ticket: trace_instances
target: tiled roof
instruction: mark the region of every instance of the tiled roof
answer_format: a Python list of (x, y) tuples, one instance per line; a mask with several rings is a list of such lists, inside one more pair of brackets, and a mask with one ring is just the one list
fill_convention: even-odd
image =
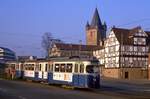
[(57, 43), (55, 44), (58, 49), (63, 50), (74, 50), (87, 51), (92, 51), (98, 49), (102, 49), (102, 47), (94, 45), (86, 45), (72, 44), (67, 44), (61, 43)]
[[(118, 41), (122, 44), (128, 45), (132, 45), (134, 43), (133, 38), (134, 33), (136, 33), (140, 30), (138, 29), (141, 29), (141, 27), (137, 27), (130, 29), (119, 28), (113, 27), (112, 30), (114, 33)], [(150, 35), (150, 32), (146, 31), (145, 33), (149, 36), (148, 37), (149, 40), (147, 41), (150, 41), (150, 37), (149, 39)]]

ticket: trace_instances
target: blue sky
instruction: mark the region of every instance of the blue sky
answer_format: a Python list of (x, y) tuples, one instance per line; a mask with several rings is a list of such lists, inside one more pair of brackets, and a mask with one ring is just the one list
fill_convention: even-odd
[(82, 40), (83, 43), (85, 43), (85, 25), (88, 21), (90, 22), (96, 7), (98, 8), (99, 12), (102, 22), (106, 21), (109, 28), (113, 25), (128, 28), (130, 28), (141, 25), (145, 30), (150, 30), (150, 14), (149, 12), (150, 8), (149, 3), (150, 5), (150, 0), (0, 0), (0, 35), (1, 33), (0, 40), (0, 46), (7, 47), (16, 51), (17, 55), (32, 55), (43, 56), (44, 54), (41, 45), (41, 36), (46, 32), (51, 32), (54, 38), (59, 38), (68, 43), (79, 43), (79, 40)]

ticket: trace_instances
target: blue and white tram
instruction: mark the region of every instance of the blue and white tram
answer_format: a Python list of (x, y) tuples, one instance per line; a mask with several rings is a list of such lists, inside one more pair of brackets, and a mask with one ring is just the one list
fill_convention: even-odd
[(24, 64), (24, 78), (28, 80), (37, 81), (41, 82), (44, 81), (46, 82), (48, 78), (48, 61), (46, 60), (28, 60), (30, 61), (26, 61)]
[(25, 61), (24, 64), (23, 68), (24, 66), (24, 73), (23, 78), (25, 79), (32, 80), (36, 80), (36, 74), (35, 70), (36, 66), (36, 61)]
[(98, 61), (85, 59), (66, 59), (68, 60), (63, 59), (61, 60), (53, 60), (53, 63), (51, 60), (51, 67), (53, 67), (53, 68), (50, 72), (49, 70), (48, 77), (48, 83), (51, 84), (57, 84), (68, 85), (81, 88), (99, 88), (100, 86), (100, 76), (98, 64)]
[(23, 76), (23, 71), (24, 73), (23, 68), (23, 63), (22, 62), (14, 61), (9, 61), (6, 63), (9, 69), (11, 69), (11, 73), (13, 70), (15, 77), (16, 78), (22, 78)]
[(46, 60), (38, 60), (35, 68), (35, 76), (36, 80), (41, 81), (47, 82), (48, 76), (48, 63), (50, 63)]

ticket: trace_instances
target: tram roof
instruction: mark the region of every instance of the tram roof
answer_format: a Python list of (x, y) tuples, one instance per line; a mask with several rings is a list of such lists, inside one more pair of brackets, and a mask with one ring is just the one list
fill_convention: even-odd
[(50, 61), (99, 61), (97, 59), (93, 58), (75, 58), (65, 57), (62, 57), (58, 58), (50, 58)]

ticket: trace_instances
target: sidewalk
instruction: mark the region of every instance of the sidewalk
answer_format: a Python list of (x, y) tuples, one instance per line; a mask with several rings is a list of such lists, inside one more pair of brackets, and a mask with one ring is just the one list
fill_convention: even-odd
[(102, 83), (104, 81), (114, 82), (125, 83), (131, 84), (144, 85), (149, 85), (150, 87), (150, 80), (146, 79), (138, 79), (134, 80), (124, 79), (120, 79), (110, 78), (102, 77), (101, 79)]

